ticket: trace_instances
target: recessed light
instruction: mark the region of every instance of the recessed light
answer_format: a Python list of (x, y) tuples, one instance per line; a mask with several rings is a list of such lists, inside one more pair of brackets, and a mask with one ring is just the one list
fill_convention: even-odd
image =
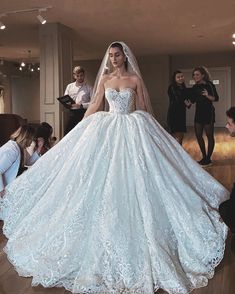
[(3, 24), (0, 20), (0, 29), (3, 30), (6, 28), (5, 24)]
[(234, 38), (235, 38), (235, 33), (231, 36)]

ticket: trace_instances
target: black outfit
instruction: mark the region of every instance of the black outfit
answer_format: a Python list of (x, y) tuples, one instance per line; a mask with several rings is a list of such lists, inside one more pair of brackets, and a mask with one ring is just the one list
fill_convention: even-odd
[(169, 102), (169, 106), (168, 110), (167, 119), (168, 128), (170, 133), (181, 132), (186, 132), (186, 106), (184, 102), (185, 99), (184, 94), (185, 85), (180, 86), (176, 85), (170, 85), (168, 89)]
[(213, 83), (209, 81), (208, 81), (204, 84), (195, 84), (193, 87), (194, 93), (194, 97), (191, 99), (196, 103), (195, 122), (204, 125), (213, 124), (215, 121), (215, 110), (212, 101), (211, 101), (207, 98), (201, 94), (204, 89), (206, 89), (208, 93), (208, 95), (215, 97), (214, 101), (218, 101), (219, 97), (215, 87)]
[(235, 184), (234, 182), (233, 188), (230, 195), (230, 199), (225, 201), (219, 205), (219, 212), (221, 216), (221, 217), (225, 223), (230, 229), (234, 234), (235, 232)]
[(70, 110), (70, 114), (67, 126), (65, 131), (65, 135), (73, 129), (83, 118), (86, 111), (87, 110), (83, 108), (81, 109), (72, 109)]
[[(200, 149), (202, 153), (203, 158), (198, 162), (202, 165), (206, 165), (211, 163), (211, 158), (214, 148), (215, 144), (214, 133), (215, 111), (212, 101), (203, 95), (202, 94), (203, 89), (208, 91), (208, 95), (212, 96), (216, 99), (213, 101), (218, 101), (219, 97), (215, 87), (213, 83), (209, 81), (202, 84), (195, 84), (192, 89), (194, 98), (193, 96), (192, 98), (196, 104), (195, 119), (194, 117), (195, 132)], [(208, 141), (208, 149), (206, 153), (206, 149), (205, 142), (203, 138), (203, 130), (205, 130)]]

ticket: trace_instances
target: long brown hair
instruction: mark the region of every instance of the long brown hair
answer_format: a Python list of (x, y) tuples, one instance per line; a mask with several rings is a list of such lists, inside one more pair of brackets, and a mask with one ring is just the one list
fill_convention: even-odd
[(205, 66), (198, 66), (200, 67), (195, 67), (193, 70), (193, 75), (195, 71), (199, 71), (204, 77), (203, 76), (203, 80), (207, 82), (211, 80), (210, 74), (208, 70)]
[(33, 127), (26, 124), (27, 125), (20, 126), (10, 137), (11, 140), (15, 141), (18, 145), (20, 149), (21, 155), (20, 167), (22, 167), (24, 166), (25, 156), (25, 149), (30, 146), (35, 137), (35, 130)]

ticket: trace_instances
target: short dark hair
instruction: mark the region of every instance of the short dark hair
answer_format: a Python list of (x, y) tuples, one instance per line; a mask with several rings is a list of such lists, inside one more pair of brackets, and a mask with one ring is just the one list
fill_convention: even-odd
[(230, 118), (235, 122), (235, 107), (232, 107), (226, 111), (226, 115)]
[(53, 129), (51, 125), (46, 122), (42, 122), (38, 127), (36, 131), (36, 138), (42, 137), (44, 140), (46, 145), (50, 144), (49, 143), (49, 140), (53, 132)]

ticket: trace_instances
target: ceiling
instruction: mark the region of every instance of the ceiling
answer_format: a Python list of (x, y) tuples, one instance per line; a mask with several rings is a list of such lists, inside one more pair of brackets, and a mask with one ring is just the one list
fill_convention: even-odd
[[(116, 40), (123, 40), (131, 47), (136, 55), (171, 54), (169, 55), (215, 52), (235, 52), (235, 48), (232, 44), (232, 35), (235, 31), (235, 0), (216, 1), (212, 0), (138, 0), (42, 0), (38, 1), (34, 0), (29, 1), (25, 0), (0, 0), (0, 14), (11, 11), (48, 6), (53, 6), (41, 14), (46, 18), (48, 23), (60, 22), (74, 30), (74, 60), (94, 59), (102, 57), (109, 43)], [(40, 55), (38, 33), (40, 24), (37, 18), (37, 12), (12, 13), (0, 19), (8, 27), (4, 30), (0, 30), (0, 59), (11, 60), (18, 60), (28, 57), (28, 50), (31, 50), (31, 59), (38, 59)]]

